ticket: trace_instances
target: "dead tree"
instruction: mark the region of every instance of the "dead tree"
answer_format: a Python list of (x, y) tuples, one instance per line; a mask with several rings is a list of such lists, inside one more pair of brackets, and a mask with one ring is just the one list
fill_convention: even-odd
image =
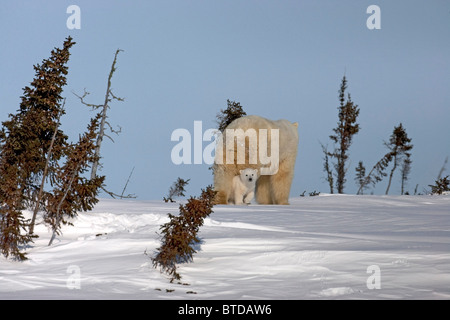
[[(114, 141), (111, 136), (107, 134), (107, 128), (111, 133), (118, 134), (122, 131), (120, 126), (115, 130), (108, 121), (108, 110), (110, 107), (111, 100), (124, 101), (124, 98), (118, 97), (113, 94), (111, 87), (111, 81), (116, 68), (117, 57), (121, 49), (117, 49), (114, 58), (108, 78), (104, 104), (92, 104), (85, 101), (86, 96), (91, 94), (85, 90), (82, 96), (80, 96), (74, 93), (80, 100), (82, 104), (86, 105), (94, 110), (100, 110), (101, 116), (100, 123), (96, 140), (95, 151), (95, 160), (92, 164), (91, 169), (91, 179), (93, 179), (97, 174), (98, 169), (100, 165), (99, 161), (101, 157), (100, 153), (102, 144), (104, 137), (109, 138), (114, 144)], [(136, 196), (130, 194), (125, 196), (117, 194), (108, 190), (103, 185), (101, 189), (115, 199), (115, 197), (124, 198), (135, 198)]]
[(447, 156), (442, 167), (441, 168), (438, 175), (437, 180), (441, 179), (443, 173), (446, 169), (446, 165), (448, 162), (448, 156)]

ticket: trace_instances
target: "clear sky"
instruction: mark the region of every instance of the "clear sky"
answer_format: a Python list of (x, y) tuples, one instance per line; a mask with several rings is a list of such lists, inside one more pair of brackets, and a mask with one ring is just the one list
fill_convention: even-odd
[[(413, 143), (411, 172), (407, 188), (412, 193), (417, 183), (419, 192), (434, 182), (450, 149), (450, 2), (445, 0), (419, 1), (344, 0), (266, 1), (262, 0), (82, 1), (43, 0), (23, 1), (4, 0), (0, 9), (0, 121), (18, 109), (22, 90), (34, 77), (33, 65), (48, 57), (53, 47), (60, 47), (69, 34), (77, 43), (72, 49), (69, 64), (68, 84), (65, 88), (67, 116), (62, 120), (63, 128), (74, 142), (93, 114), (71, 92), (82, 94), (84, 88), (91, 93), (88, 100), (93, 103), (103, 104), (107, 78), (116, 49), (121, 48), (112, 84), (114, 94), (125, 98), (124, 102), (112, 102), (109, 122), (122, 127), (122, 133), (112, 142), (106, 139), (102, 147), (103, 169), (108, 189), (120, 194), (131, 170), (136, 167), (126, 192), (136, 194), (139, 199), (161, 199), (178, 176), (190, 180), (187, 195), (196, 195), (213, 180), (209, 165), (174, 165), (171, 160), (171, 150), (177, 144), (169, 139), (174, 129), (185, 128), (193, 134), (194, 121), (202, 121), (204, 130), (215, 127), (215, 116), (226, 104), (227, 99), (239, 101), (247, 113), (274, 119), (286, 119), (299, 122), (299, 150), (291, 196), (297, 196), (304, 191), (329, 192), (324, 173), (320, 142), (327, 144), (337, 121), (338, 91), (342, 76), (346, 75), (352, 99), (360, 108), (359, 123), (362, 130), (353, 138), (345, 193), (355, 193), (354, 168), (361, 159), (369, 169), (387, 152), (382, 142), (389, 139), (394, 127), (401, 122)], [(67, 29), (67, 7), (74, 4), (80, 7), (81, 29)], [(379, 5), (381, 29), (368, 30), (366, 22), (370, 15), (366, 11), (370, 5)], [(390, 193), (400, 193), (400, 179), (397, 172)], [(388, 180), (384, 180), (373, 190), (375, 194), (383, 194)]]

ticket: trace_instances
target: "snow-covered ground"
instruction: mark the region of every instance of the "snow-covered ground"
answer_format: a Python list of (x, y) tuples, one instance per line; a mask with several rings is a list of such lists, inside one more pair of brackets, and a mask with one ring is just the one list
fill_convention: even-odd
[(72, 226), (63, 227), (63, 236), (58, 237), (52, 246), (48, 247), (50, 232), (40, 223), (35, 230), (40, 236), (27, 251), (29, 260), (20, 263), (0, 257), (0, 299), (450, 299), (450, 196), (376, 196), (322, 195), (313, 197), (292, 198), (290, 206), (217, 206), (200, 231), (201, 243), (192, 263), (178, 265), (183, 284), (169, 283), (168, 277), (152, 267), (150, 258), (160, 243), (158, 232), (161, 224), (168, 221), (167, 213), (178, 214), (178, 204), (168, 204), (161, 201), (132, 201), (102, 199), (92, 212), (80, 214)]

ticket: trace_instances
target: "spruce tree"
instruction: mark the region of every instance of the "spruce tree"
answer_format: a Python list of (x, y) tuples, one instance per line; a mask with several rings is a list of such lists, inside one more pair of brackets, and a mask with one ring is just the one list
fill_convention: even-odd
[[(218, 126), (218, 129), (222, 135), (227, 126), (232, 122), (237, 119), (247, 115), (240, 103), (238, 102), (227, 99), (227, 109), (221, 109), (219, 113), (217, 113), (216, 118), (216, 122)], [(214, 175), (217, 165), (215, 162), (210, 168)]]
[[(19, 250), (32, 240), (33, 236), (24, 232), (30, 223), (23, 218), (22, 211), (26, 205), (35, 203), (42, 175), (47, 165), (47, 172), (50, 182), (54, 181), (55, 173), (53, 169), (64, 154), (67, 137), (62, 131), (57, 129), (60, 117), (63, 112), (61, 105), (63, 89), (68, 71), (67, 63), (70, 55), (69, 50), (74, 44), (70, 36), (65, 41), (62, 49), (56, 48), (52, 51), (49, 59), (43, 60), (42, 64), (34, 66), (35, 77), (30, 86), (25, 87), (19, 109), (16, 114), (9, 114), (9, 120), (3, 122), (0, 135), (0, 248), (5, 256), (11, 255), (21, 261), (27, 257)], [(52, 152), (48, 152), (52, 143), (54, 145)]]
[(410, 172), (411, 168), (411, 164), (412, 162), (409, 155), (407, 155), (403, 161), (401, 169), (401, 194), (408, 194), (410, 193), (405, 193), (405, 189), (406, 181), (408, 180), (408, 176)]
[[(344, 186), (346, 181), (345, 177), (347, 170), (346, 164), (349, 157), (348, 153), (352, 142), (353, 136), (358, 133), (360, 129), (359, 124), (356, 123), (359, 112), (359, 107), (352, 101), (349, 92), (346, 97), (347, 81), (345, 74), (340, 84), (339, 95), (338, 120), (337, 127), (333, 129), (334, 134), (329, 136), (335, 145), (334, 151), (330, 152), (326, 151), (326, 156), (325, 161), (327, 162), (324, 166), (327, 172), (327, 181), (331, 182), (330, 175), (331, 170), (328, 164), (328, 157), (335, 159), (334, 165), (336, 180), (336, 188), (338, 193), (344, 193)], [(333, 193), (333, 188), (330, 187), (330, 192)]]
[(379, 182), (387, 175), (385, 171), (392, 159), (392, 155), (391, 153), (387, 153), (374, 165), (368, 175), (363, 179), (361, 179), (360, 183), (360, 187), (357, 192), (357, 194), (362, 194), (364, 188), (368, 188), (366, 187), (371, 183), (373, 187), (374, 186)]
[(431, 188), (431, 194), (436, 194), (440, 195), (446, 192), (450, 191), (450, 181), (449, 176), (445, 176), (445, 177), (437, 179), (435, 182), (435, 185), (429, 185)]
[(330, 189), (330, 193), (333, 194), (334, 192), (334, 181), (332, 169), (330, 165), (329, 156), (330, 153), (328, 151), (327, 146), (325, 146), (322, 144), (321, 144), (324, 155), (324, 165), (323, 167), (326, 174), (326, 178), (324, 179), (328, 182)]
[(162, 245), (157, 249), (158, 253), (151, 259), (155, 268), (160, 267), (161, 271), (166, 273), (171, 276), (171, 281), (180, 279), (181, 277), (177, 270), (176, 266), (178, 263), (191, 262), (193, 259), (193, 254), (196, 252), (193, 246), (199, 242), (198, 233), (199, 229), (203, 224), (205, 219), (213, 212), (214, 200), (216, 193), (210, 185), (206, 189), (202, 190), (201, 194), (199, 198), (194, 197), (190, 197), (185, 205), (179, 205), (179, 216), (169, 214), (170, 221), (162, 225), (160, 228), (162, 232)]
[(178, 177), (176, 183), (175, 181), (171, 187), (170, 186), (169, 192), (167, 198), (163, 197), (164, 202), (166, 202), (166, 203), (170, 201), (171, 203), (175, 202), (174, 197), (178, 197), (179, 196), (184, 197), (185, 195), (185, 186), (189, 183), (190, 179), (185, 180), (179, 177)]
[(366, 181), (365, 178), (365, 174), (366, 170), (364, 166), (362, 161), (359, 161), (358, 165), (355, 169), (356, 173), (355, 181), (356, 181), (359, 187), (357, 195), (358, 194), (364, 195), (364, 189), (368, 188), (367, 187)]
[(345, 99), (345, 92), (347, 88), (347, 81), (345, 75), (342, 80), (339, 95), (340, 106), (338, 108), (338, 117), (339, 119), (337, 127), (333, 129), (335, 135), (330, 135), (330, 139), (337, 145), (332, 155), (336, 160), (335, 168), (336, 172), (336, 187), (338, 193), (344, 193), (344, 185), (346, 181), (345, 177), (346, 171), (346, 163), (348, 159), (348, 151), (352, 142), (353, 136), (359, 132), (359, 124), (355, 123), (359, 114), (359, 110), (358, 106), (354, 104), (349, 93), (347, 95), (347, 102)]
[(228, 125), (233, 121), (237, 119), (246, 115), (246, 113), (243, 109), (239, 102), (231, 101), (227, 98), (227, 108), (225, 109), (221, 109), (221, 111), (216, 115), (216, 119), (218, 126), (219, 132), (223, 132)]
[(26, 254), (20, 250), (32, 241), (33, 237), (26, 232), (29, 221), (24, 218), (22, 211), (24, 208), (23, 189), (17, 180), (20, 170), (19, 165), (8, 163), (9, 154), (14, 153), (14, 150), (11, 150), (11, 145), (6, 145), (2, 147), (2, 156), (0, 159), (0, 174), (2, 181), (0, 184), (0, 193), (2, 196), (0, 208), (0, 249), (2, 254), (6, 257), (12, 256), (15, 260), (26, 260)]
[(411, 161), (410, 158), (411, 154), (410, 151), (414, 145), (410, 144), (411, 140), (407, 135), (406, 132), (401, 123), (395, 127), (391, 136), (389, 142), (384, 142), (384, 144), (389, 150), (373, 167), (367, 176), (363, 180), (363, 182), (360, 186), (358, 193), (362, 192), (362, 188), (371, 183), (374, 187), (376, 183), (381, 181), (387, 175), (386, 171), (392, 161), (393, 165), (390, 172), (388, 185), (385, 193), (388, 194), (394, 172), (398, 166), (402, 163), (402, 195), (404, 190), (404, 185), (410, 170)]
[(410, 144), (411, 140), (407, 135), (407, 134), (401, 122), (399, 125), (395, 127), (389, 141), (389, 143), (385, 143), (386, 147), (390, 150), (391, 157), (392, 155), (393, 165), (389, 177), (388, 185), (385, 194), (388, 195), (391, 184), (392, 179), (394, 172), (398, 166), (405, 158), (409, 158), (411, 154), (409, 152), (414, 146)]
[[(39, 210), (44, 210), (44, 221), (50, 225), (53, 230), (52, 240), (59, 231), (62, 224), (68, 223), (70, 218), (74, 218), (78, 211), (91, 210), (97, 201), (97, 195), (105, 177), (84, 178), (84, 174), (97, 159), (95, 152), (95, 142), (101, 114), (97, 115), (91, 122), (86, 133), (82, 135), (77, 143), (67, 143), (68, 138), (59, 127), (61, 116), (65, 113), (62, 92), (68, 70), (66, 65), (70, 56), (69, 50), (74, 43), (70, 37), (65, 41), (62, 49), (55, 48), (51, 53), (51, 57), (35, 67), (36, 75), (30, 87), (25, 87), (20, 106), (16, 114), (11, 114), (9, 120), (4, 122), (0, 134), (0, 248), (3, 255), (22, 260), (26, 259), (26, 254), (21, 251), (34, 238), (33, 229), (35, 217)], [(34, 208), (32, 221), (25, 220), (22, 211), (28, 207)], [(43, 190), (47, 186), (53, 187), (52, 191)]]
[(98, 201), (97, 196), (100, 188), (104, 181), (105, 177), (96, 175), (92, 178), (88, 179), (82, 175), (89, 170), (91, 164), (96, 160), (97, 156), (95, 152), (97, 131), (101, 114), (98, 114), (97, 117), (93, 118), (85, 133), (80, 137), (78, 143), (70, 145), (67, 149), (67, 156), (65, 164), (60, 168), (58, 168), (55, 186), (53, 192), (47, 193), (45, 211), (44, 221), (51, 226), (53, 233), (52, 237), (49, 243), (51, 245), (56, 235), (60, 233), (61, 226), (68, 223), (68, 219), (72, 219), (76, 217), (79, 211), (87, 211), (92, 210), (94, 206)]

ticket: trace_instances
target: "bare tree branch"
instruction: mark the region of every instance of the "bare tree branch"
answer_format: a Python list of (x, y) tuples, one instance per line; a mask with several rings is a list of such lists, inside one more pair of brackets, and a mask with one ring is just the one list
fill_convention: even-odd
[(443, 173), (446, 169), (446, 165), (448, 161), (448, 156), (447, 156), (442, 167), (441, 168), (438, 175), (437, 180), (441, 179), (441, 177)]
[(114, 99), (119, 101), (123, 101), (126, 99), (119, 97), (115, 96), (111, 90), (109, 90), (109, 92), (113, 98)]
[(85, 102), (85, 100), (86, 96), (90, 94), (90, 93), (85, 90), (87, 89), (84, 89), (84, 92), (82, 96), (80, 96), (74, 92), (72, 91), (73, 94), (80, 99), (81, 103), (87, 106), (92, 108), (92, 110), (97, 109), (103, 106), (103, 105), (99, 104), (101, 105), (92, 104)]
[[(109, 108), (108, 104), (111, 100), (110, 95), (114, 98), (114, 96), (111, 91), (111, 80), (113, 75), (116, 70), (116, 64), (118, 53), (124, 50), (117, 49), (115, 55), (111, 68), (108, 79), (107, 87), (105, 97), (105, 101), (103, 105), (102, 116), (99, 131), (97, 138), (95, 153), (96, 160), (100, 158), (100, 151), (102, 142), (105, 135), (105, 125), (107, 117), (107, 109)], [(93, 179), (96, 175), (98, 167), (98, 160), (92, 164), (91, 179)], [(111, 137), (109, 137), (112, 141)]]
[(122, 192), (121, 197), (122, 198), (127, 186), (134, 171), (135, 167), (134, 166), (129, 176)]
[(118, 198), (123, 199), (136, 198), (137, 196), (133, 194), (129, 194), (125, 196), (124, 197), (122, 192), (122, 195), (119, 195), (106, 189), (102, 186), (101, 188), (104, 192), (108, 194), (114, 199)]

